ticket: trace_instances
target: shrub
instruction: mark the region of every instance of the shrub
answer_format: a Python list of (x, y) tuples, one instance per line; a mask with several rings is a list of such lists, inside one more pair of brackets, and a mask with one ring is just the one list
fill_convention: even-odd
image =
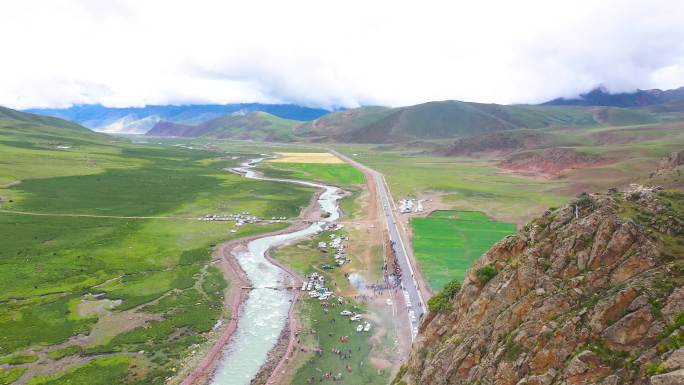
[(493, 277), (497, 275), (497, 272), (495, 267), (491, 264), (487, 264), (476, 271), (476, 276), (479, 282), (483, 285), (490, 281)]
[(660, 363), (652, 362), (647, 367), (646, 371), (649, 376), (660, 374), (667, 372), (668, 368), (667, 367), (664, 363)]
[(579, 197), (575, 200), (574, 204), (579, 208), (592, 207), (593, 207), (595, 202), (594, 201), (594, 200), (590, 195), (585, 192), (584, 192), (577, 196)]
[(453, 310), (453, 306), (450, 301), (457, 294), (461, 287), (461, 282), (457, 280), (453, 280), (447, 283), (442, 291), (438, 293), (428, 300), (428, 306), (429, 310), (433, 312), (438, 311)]

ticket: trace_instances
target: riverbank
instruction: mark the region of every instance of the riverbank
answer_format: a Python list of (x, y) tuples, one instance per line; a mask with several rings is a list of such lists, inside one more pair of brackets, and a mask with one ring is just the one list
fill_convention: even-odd
[[(293, 225), (278, 231), (232, 240), (220, 245), (215, 249), (216, 261), (226, 279), (231, 282), (231, 288), (224, 301), (224, 307), (231, 309), (231, 316), (228, 323), (205, 356), (190, 374), (183, 380), (182, 385), (204, 385), (210, 382), (226, 347), (229, 343), (236, 330), (240, 316), (240, 310), (249, 297), (249, 288), (252, 284), (237, 260), (239, 254), (246, 251), (250, 242), (262, 238), (300, 231), (308, 227), (310, 223), (321, 219), (322, 210), (318, 202), (325, 189), (320, 187), (312, 195), (308, 205), (303, 209)], [(277, 345), (269, 354), (268, 359), (259, 372), (267, 373), (268, 367), (279, 368), (293, 348), (294, 331), (296, 322), (292, 313), (298, 294), (296, 294), (290, 307), (288, 315), (288, 323)], [(300, 278), (291, 270), (269, 257), (267, 252), (265, 257), (274, 265), (280, 268), (292, 281), (301, 283)], [(261, 374), (262, 379), (267, 377)]]

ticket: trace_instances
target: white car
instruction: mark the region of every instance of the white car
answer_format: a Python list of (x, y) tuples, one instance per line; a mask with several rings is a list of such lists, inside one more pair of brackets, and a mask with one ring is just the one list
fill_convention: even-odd
[(350, 316), (350, 320), (355, 321), (361, 320), (361, 315), (357, 314), (358, 315), (355, 315), (351, 317)]
[(357, 332), (362, 332), (364, 328), (364, 326), (362, 325), (358, 325), (356, 329)]
[[(363, 326), (363, 331), (366, 332), (370, 331), (371, 325), (370, 323), (366, 323), (364, 327)], [(359, 326), (361, 326), (360, 324)]]
[(349, 316), (353, 313), (352, 312), (348, 310), (344, 310), (340, 312), (340, 315), (345, 316)]
[(391, 306), (393, 305), (392, 300), (388, 298), (389, 299), (386, 299), (387, 306)]

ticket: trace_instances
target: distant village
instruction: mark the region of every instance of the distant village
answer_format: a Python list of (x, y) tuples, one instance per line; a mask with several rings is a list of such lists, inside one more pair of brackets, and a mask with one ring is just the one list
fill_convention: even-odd
[(265, 220), (256, 216), (252, 215), (248, 212), (240, 212), (242, 213), (227, 214), (229, 215), (221, 214), (208, 214), (203, 217), (197, 218), (197, 220), (204, 221), (228, 221), (235, 222), (235, 226), (242, 226), (246, 224), (251, 224), (264, 222), (273, 223), (281, 223), (286, 221), (288, 217), (273, 217), (269, 220)]

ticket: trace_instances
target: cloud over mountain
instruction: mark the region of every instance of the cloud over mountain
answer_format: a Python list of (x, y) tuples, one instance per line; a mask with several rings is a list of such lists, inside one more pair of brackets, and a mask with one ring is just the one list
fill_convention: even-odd
[(73, 103), (101, 103), (111, 106), (135, 106), (154, 104), (259, 102), (270, 103), (293, 103), (324, 107), (378, 104), (394, 106), (446, 99), (505, 103), (539, 102), (561, 96), (574, 96), (601, 83), (613, 91), (627, 91), (639, 88), (674, 88), (684, 84), (684, 3), (676, 0), (622, 0), (559, 2), (523, 0), (519, 1), (442, 2), (364, 1), (327, 2), (311, 0), (289, 2), (266, 0), (248, 2), (194, 1), (147, 1), (5, 0), (0, 17), (0, 32), (5, 38), (0, 66), (0, 104), (18, 108), (67, 106)]

